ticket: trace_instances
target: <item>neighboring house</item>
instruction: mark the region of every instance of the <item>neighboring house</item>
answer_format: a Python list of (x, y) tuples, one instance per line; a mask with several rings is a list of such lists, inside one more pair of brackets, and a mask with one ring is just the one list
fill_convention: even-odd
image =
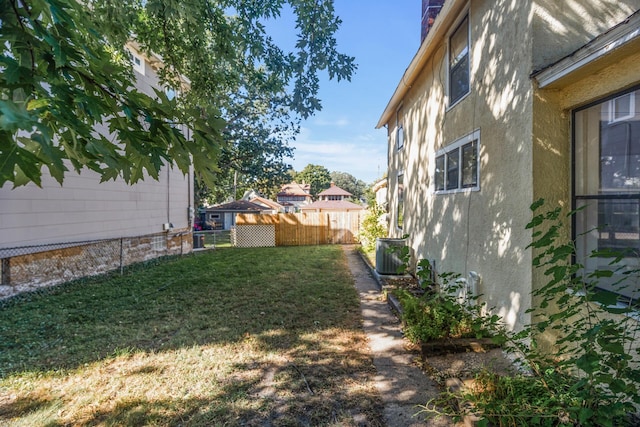
[[(525, 228), (531, 218), (530, 205), (539, 198), (545, 198), (547, 207), (583, 208), (570, 226), (578, 248), (576, 259), (592, 270), (608, 261), (587, 256), (593, 248), (640, 248), (640, 4), (640, 0), (559, 2), (555, 0), (491, 1), (447, 0), (401, 79), (376, 127), (387, 127), (390, 234), (397, 238), (407, 234), (413, 260), (430, 259), (438, 271), (460, 273), (469, 280), (470, 287), (515, 330), (530, 323), (531, 292), (546, 282), (542, 271), (533, 267), (532, 232)], [(622, 300), (640, 297), (638, 287), (619, 291)], [(628, 265), (637, 269), (635, 259), (627, 259)]]
[(387, 192), (388, 185), (387, 178), (383, 178), (378, 181), (372, 186), (372, 190), (375, 196), (375, 200), (378, 206), (385, 207), (388, 201), (387, 198), (388, 190)]
[(299, 209), (303, 212), (321, 212), (336, 211), (340, 212), (359, 211), (364, 209), (363, 207), (348, 200), (353, 194), (337, 186), (332, 181), (330, 187), (318, 194), (318, 200)]
[[(9, 183), (0, 188), (0, 254), (1, 268), (0, 298), (86, 275), (109, 271), (131, 263), (169, 254), (178, 254), (191, 251), (192, 245), (191, 231), (193, 218), (193, 173), (185, 175), (174, 167), (164, 167), (158, 180), (149, 179), (130, 186), (121, 180), (101, 182), (100, 176), (84, 168), (79, 175), (72, 171), (67, 173), (62, 186), (43, 171), (42, 188), (32, 184), (15, 188)], [(156, 70), (161, 63), (159, 58), (146, 58), (132, 42), (127, 47), (131, 53), (136, 78), (135, 85), (138, 90), (153, 96), (153, 88), (160, 88)], [(108, 130), (103, 126), (95, 131), (108, 135)]]
[(278, 203), (266, 198), (260, 197), (254, 197), (249, 200), (252, 203), (257, 204), (271, 211), (264, 211), (264, 213), (270, 213), (275, 214), (285, 212), (285, 208)]
[(281, 187), (281, 191), (277, 195), (277, 202), (285, 207), (286, 212), (296, 212), (303, 206), (310, 204), (313, 200), (310, 191), (310, 184), (291, 182), (293, 183), (285, 184)]
[(318, 194), (318, 201), (337, 201), (348, 200), (352, 197), (352, 193), (349, 192), (335, 185), (332, 181), (329, 188), (324, 190)]
[(205, 222), (208, 228), (219, 230), (229, 230), (236, 224), (235, 217), (237, 213), (249, 213), (253, 214), (272, 213), (272, 209), (261, 205), (244, 200), (239, 200), (210, 207), (205, 209)]

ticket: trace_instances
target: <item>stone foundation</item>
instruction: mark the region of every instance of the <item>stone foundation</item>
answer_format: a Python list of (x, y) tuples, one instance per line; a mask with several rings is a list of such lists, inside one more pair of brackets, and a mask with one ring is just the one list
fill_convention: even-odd
[(1, 267), (0, 300), (25, 292), (33, 291), (84, 277), (107, 273), (137, 263), (165, 256), (191, 253), (193, 248), (193, 239), (190, 229), (170, 234), (166, 233), (126, 238), (69, 244), (54, 245), (38, 248), (18, 248), (2, 251)]

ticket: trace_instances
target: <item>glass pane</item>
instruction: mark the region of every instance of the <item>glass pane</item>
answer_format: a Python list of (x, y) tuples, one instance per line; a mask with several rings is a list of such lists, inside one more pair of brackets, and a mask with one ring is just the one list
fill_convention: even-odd
[(446, 154), (447, 158), (446, 186), (446, 190), (450, 190), (459, 188), (459, 149), (456, 149)]
[(462, 188), (477, 186), (477, 140), (462, 146)]
[(574, 205), (580, 209), (575, 218), (576, 262), (584, 266), (587, 273), (600, 269), (610, 269), (611, 258), (595, 256), (593, 251), (602, 250), (625, 251), (625, 256), (621, 262), (620, 269), (610, 279), (598, 279), (598, 287), (612, 291), (629, 298), (640, 298), (638, 283), (620, 282), (630, 276), (621, 273), (639, 268), (640, 262), (640, 192), (640, 116), (635, 113), (635, 100), (640, 91), (635, 91), (599, 103), (575, 113), (574, 128), (574, 153), (576, 201)]
[(469, 92), (469, 78), (468, 55), (465, 55), (455, 66), (451, 67), (449, 84), (450, 88), (450, 95), (451, 99), (450, 104), (454, 104), (456, 102)]
[(445, 155), (440, 155), (442, 156), (437, 157), (435, 167), (436, 165), (435, 174), (435, 190), (440, 191), (445, 189)]
[(459, 62), (463, 56), (467, 56), (468, 52), (468, 17), (465, 18), (453, 34), (450, 39), (450, 65), (453, 66)]
[(640, 249), (640, 229), (639, 225), (640, 214), (638, 200), (631, 200), (610, 199), (606, 200), (600, 200), (598, 204), (598, 249), (620, 250), (627, 249)]
[(640, 189), (640, 121), (621, 121), (613, 123), (602, 122), (600, 151), (601, 149), (600, 159), (601, 167), (600, 186), (601, 190), (618, 190)]
[(632, 93), (630, 93), (619, 97), (612, 100), (613, 106), (612, 116), (612, 120), (621, 120), (621, 119), (633, 116), (634, 112), (632, 110)]
[(397, 148), (399, 149), (403, 147), (404, 143), (404, 134), (403, 127), (401, 126), (399, 126), (397, 130)]

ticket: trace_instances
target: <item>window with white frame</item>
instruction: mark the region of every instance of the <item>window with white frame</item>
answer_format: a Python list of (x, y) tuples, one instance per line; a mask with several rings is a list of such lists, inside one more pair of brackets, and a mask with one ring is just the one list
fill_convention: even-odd
[(478, 130), (456, 141), (445, 148), (440, 150), (436, 153), (434, 179), (434, 190), (439, 193), (452, 192), (469, 189), (474, 190), (479, 190), (479, 155), (480, 131)]
[(470, 87), (469, 56), (470, 47), (469, 28), (469, 18), (467, 14), (449, 38), (449, 46), (448, 57), (449, 57), (448, 70), (449, 106), (453, 105), (469, 93)]
[(624, 267), (611, 278), (601, 278), (598, 283), (601, 288), (612, 291), (625, 298), (640, 299), (640, 286), (637, 281), (628, 282), (624, 276), (632, 276), (629, 272), (640, 268), (640, 116), (634, 109), (640, 99), (640, 89), (625, 92), (573, 112), (573, 144), (574, 184), (573, 203), (577, 211), (573, 221), (573, 230), (576, 246), (576, 261), (585, 267), (587, 273), (607, 267), (612, 258), (596, 255), (613, 251), (620, 253)]
[(396, 145), (398, 151), (404, 146), (404, 132), (402, 112), (402, 107), (397, 110), (396, 115)]
[(134, 71), (135, 71), (143, 75), (145, 75), (145, 62), (142, 56), (139, 55), (135, 53), (131, 50), (127, 49)]

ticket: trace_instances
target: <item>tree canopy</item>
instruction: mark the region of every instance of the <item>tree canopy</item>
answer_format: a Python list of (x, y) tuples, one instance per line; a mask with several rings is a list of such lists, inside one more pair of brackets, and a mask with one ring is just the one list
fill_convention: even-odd
[(357, 200), (364, 196), (367, 188), (367, 184), (363, 181), (358, 179), (349, 173), (337, 171), (332, 171), (330, 174), (331, 180), (335, 185), (351, 193), (353, 198)]
[(324, 166), (312, 164), (308, 164), (303, 170), (295, 174), (295, 181), (299, 183), (305, 182), (310, 185), (310, 193), (315, 199), (320, 192), (330, 187), (331, 179), (330, 172)]
[[(341, 22), (335, 15), (332, 0), (267, 0), (259, 2), (239, 0), (210, 0), (177, 2), (166, 0), (87, 0), (81, 4), (74, 0), (0, 0), (0, 39), (2, 43), (0, 86), (0, 186), (8, 182), (18, 186), (30, 182), (40, 184), (44, 167), (61, 184), (68, 169), (90, 168), (106, 180), (120, 177), (132, 184), (148, 175), (157, 178), (160, 168), (170, 161), (186, 173), (192, 163), (203, 181), (213, 186), (217, 173), (233, 164), (239, 169), (268, 171), (289, 153), (281, 135), (296, 131), (297, 119), (305, 118), (321, 108), (318, 92), (320, 72), (327, 72), (330, 79), (350, 79), (355, 69), (354, 59), (339, 52), (334, 35)], [(153, 97), (132, 88), (133, 73), (124, 45), (133, 39), (146, 54), (161, 58), (160, 83), (180, 94), (172, 99), (159, 89)], [(265, 21), (278, 18), (284, 7), (290, 7), (296, 16), (297, 43), (292, 53), (279, 48), (265, 30)], [(103, 124), (109, 132), (95, 132)], [(283, 172), (274, 166), (276, 175)], [(180, 128), (190, 129), (185, 135)], [(255, 159), (263, 159), (258, 167)]]

